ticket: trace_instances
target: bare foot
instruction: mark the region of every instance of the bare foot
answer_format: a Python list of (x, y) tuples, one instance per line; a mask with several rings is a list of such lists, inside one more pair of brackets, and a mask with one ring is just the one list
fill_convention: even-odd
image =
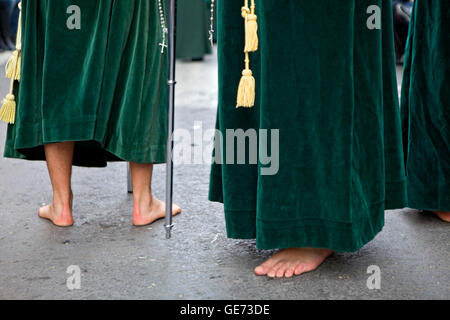
[(271, 278), (284, 278), (282, 277), (290, 278), (296, 275), (296, 276), (313, 271), (319, 267), (319, 266), (334, 252), (328, 249), (302, 248), (290, 248), (281, 250), (275, 254), (260, 266), (258, 266), (255, 270), (256, 275), (261, 276), (267, 276)]
[(441, 212), (437, 211), (439, 212), (435, 212), (440, 219), (445, 222), (450, 222), (450, 212)]
[[(133, 217), (132, 221), (134, 226), (145, 226), (151, 224), (156, 221), (165, 217), (166, 211), (166, 204), (162, 201), (153, 196), (150, 204), (137, 205), (136, 203), (134, 206)], [(173, 216), (180, 214), (182, 210), (179, 206), (173, 204), (172, 211)]]
[(49, 220), (55, 225), (59, 227), (68, 227), (73, 226), (74, 222), (72, 215), (72, 203), (66, 205), (58, 205), (52, 204), (41, 207), (38, 211), (39, 217), (45, 219)]

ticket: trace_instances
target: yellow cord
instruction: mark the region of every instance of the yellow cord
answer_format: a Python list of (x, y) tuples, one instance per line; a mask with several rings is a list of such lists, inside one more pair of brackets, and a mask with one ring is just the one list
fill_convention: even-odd
[(241, 79), (239, 84), (237, 98), (237, 107), (243, 107), (250, 108), (254, 106), (256, 93), (256, 82), (250, 67), (250, 58), (249, 53), (257, 51), (259, 46), (257, 17), (255, 12), (256, 6), (255, 0), (251, 0), (251, 5), (249, 8), (249, 0), (244, 0), (244, 5), (241, 9), (241, 14), (245, 21), (245, 46), (244, 50), (245, 56), (245, 69), (243, 70)]
[(16, 103), (14, 93), (14, 81), (20, 81), (21, 69), (21, 61), (22, 39), (22, 4), (20, 1), (19, 6), (20, 11), (19, 15), (17, 35), (16, 44), (16, 49), (9, 60), (6, 65), (6, 77), (11, 79), (10, 88), (10, 92), (3, 101), (0, 110), (0, 120), (10, 124), (14, 124), (16, 115)]

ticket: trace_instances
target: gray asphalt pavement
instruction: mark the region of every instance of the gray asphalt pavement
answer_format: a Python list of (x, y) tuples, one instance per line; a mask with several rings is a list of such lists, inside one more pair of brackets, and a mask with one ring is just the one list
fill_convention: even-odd
[[(251, 270), (272, 253), (256, 250), (254, 241), (239, 241), (226, 239), (222, 205), (207, 202), (209, 171), (209, 165), (180, 165), (175, 168), (175, 202), (183, 207), (184, 213), (175, 219), (176, 226), (172, 240), (166, 240), (162, 220), (150, 227), (136, 228), (131, 225), (132, 197), (126, 193), (126, 164), (113, 164), (105, 169), (74, 169), (73, 183), (75, 198), (74, 214), (76, 221), (74, 228), (60, 229), (37, 217), (37, 209), (41, 203), (51, 201), (51, 190), (45, 164), (0, 158), (0, 299), (450, 299), (450, 226), (429, 215), (408, 209), (387, 212), (385, 230), (360, 251), (349, 254), (335, 254), (315, 272), (287, 280), (271, 280), (254, 276)], [(178, 76), (176, 126), (192, 131), (196, 121), (202, 121), (205, 129), (214, 127), (217, 87), (215, 58), (211, 55), (202, 63), (179, 62)], [(68, 266), (79, 266), (82, 272), (80, 289), (71, 291), (66, 285)], [(381, 290), (369, 290), (367, 286), (368, 268), (374, 264), (381, 269)], [(157, 166), (154, 179), (154, 190), (159, 197), (164, 197), (164, 166)], [(0, 123), (0, 149), (2, 152), (7, 127)], [(0, 92), (2, 96), (8, 91), (8, 80), (0, 79)]]

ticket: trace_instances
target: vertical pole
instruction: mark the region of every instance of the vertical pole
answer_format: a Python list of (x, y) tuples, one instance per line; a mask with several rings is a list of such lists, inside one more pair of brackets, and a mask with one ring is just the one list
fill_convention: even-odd
[(129, 194), (133, 193), (132, 180), (131, 175), (130, 164), (128, 163), (126, 163), (127, 167), (127, 190)]
[(168, 119), (168, 131), (167, 154), (166, 183), (166, 216), (165, 220), (166, 238), (170, 240), (173, 226), (172, 203), (173, 205), (173, 149), (174, 145), (173, 138), (174, 127), (175, 95), (175, 87), (176, 83), (175, 78), (176, 50), (176, 0), (170, 0), (169, 23), (169, 75), (168, 84), (169, 88)]

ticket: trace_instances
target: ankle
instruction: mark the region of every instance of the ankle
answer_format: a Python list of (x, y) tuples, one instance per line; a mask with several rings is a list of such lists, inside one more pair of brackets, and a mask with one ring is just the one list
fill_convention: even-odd
[(153, 198), (151, 192), (152, 191), (146, 190), (145, 191), (139, 192), (135, 192), (133, 193), (134, 197), (134, 205), (138, 207), (145, 207), (149, 205), (152, 202)]
[(65, 195), (54, 195), (52, 204), (55, 208), (64, 209), (62, 210), (67, 209), (71, 210), (72, 206), (73, 199), (73, 195), (71, 192)]

